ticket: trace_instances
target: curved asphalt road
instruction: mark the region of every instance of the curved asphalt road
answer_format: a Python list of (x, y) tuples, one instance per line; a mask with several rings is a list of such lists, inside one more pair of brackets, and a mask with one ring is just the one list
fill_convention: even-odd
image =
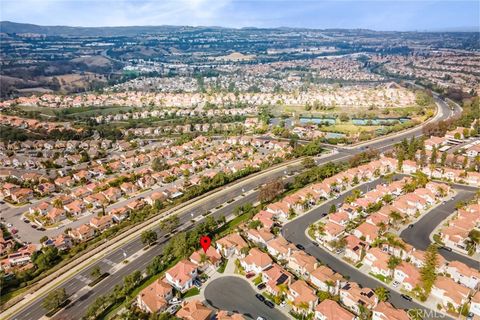
[[(454, 213), (456, 209), (455, 206), (459, 201), (469, 201), (473, 199), (478, 188), (454, 184), (453, 186), (457, 193), (454, 199), (449, 200), (444, 204), (432, 210), (415, 223), (413, 227), (405, 229), (399, 236), (406, 242), (421, 250), (425, 250), (430, 245), (431, 241), (429, 237), (433, 230), (447, 218)], [(456, 260), (462, 262), (471, 267), (476, 269), (480, 269), (480, 262), (461, 254), (441, 249), (438, 252), (448, 261)]]
[[(148, 253), (139, 257), (114, 273), (83, 294), (90, 277), (90, 271), (98, 265), (103, 271), (107, 271), (114, 265), (120, 265), (125, 258), (124, 252), (128, 259), (137, 252), (143, 250), (143, 245), (138, 237), (106, 255), (102, 260), (94, 263), (89, 267), (59, 286), (59, 288), (65, 288), (68, 295), (79, 295), (79, 291), (83, 288), (81, 297), (73, 296), (71, 305), (57, 314), (54, 319), (79, 319), (86, 311), (88, 307), (97, 297), (111, 291), (114, 286), (122, 283), (123, 277), (137, 270), (144, 270), (153, 257), (161, 253), (163, 249), (162, 243), (151, 248)], [(402, 133), (390, 138), (375, 140), (360, 147), (347, 150), (343, 148), (336, 154), (317, 160), (318, 165), (333, 161), (345, 160), (352, 156), (368, 149), (382, 152), (406, 138), (416, 137), (422, 135), (422, 127)], [(267, 178), (253, 179), (248, 184), (228, 186), (228, 195), (219, 195), (207, 203), (199, 202), (197, 207), (189, 212), (180, 216), (180, 224), (184, 226), (190, 225), (190, 220), (221, 204), (242, 194), (242, 188), (246, 192), (255, 188), (266, 182)], [(46, 312), (41, 305), (43, 298), (39, 297), (9, 319), (28, 320), (40, 319)], [(229, 216), (233, 210), (237, 206), (256, 201), (259, 193), (255, 192), (228, 205), (215, 212), (213, 216), (218, 217), (222, 215)], [(444, 120), (459, 112), (458, 107), (453, 113), (443, 100), (435, 98), (440, 110), (435, 120)], [(330, 259), (330, 265), (337, 264), (339, 261), (317, 247), (307, 247), (308, 253), (316, 252), (315, 256), (323, 255), (325, 260)], [(352, 268), (342, 262), (336, 270), (345, 275), (352, 275)], [(269, 179), (284, 176), (284, 172), (276, 172), (271, 175)], [(287, 171), (295, 171), (302, 168), (298, 166), (288, 166)], [(301, 235), (309, 223), (297, 229)], [(159, 235), (159, 239), (163, 239), (164, 234), (155, 229)], [(304, 221), (305, 216), (297, 220)]]
[[(361, 272), (355, 267), (341, 260), (333, 255), (328, 251), (320, 247), (315, 246), (310, 239), (306, 236), (305, 232), (310, 225), (321, 218), (322, 213), (327, 212), (332, 204), (340, 204), (353, 191), (349, 191), (338, 198), (328, 201), (297, 219), (285, 225), (282, 230), (282, 235), (289, 241), (295, 244), (300, 244), (304, 246), (306, 252), (313, 256), (319, 261), (339, 273), (364, 287), (368, 287), (373, 289), (382, 286), (390, 290), (390, 297), (389, 301), (397, 308), (408, 309), (426, 309), (422, 306), (414, 301), (409, 301), (402, 298), (398, 292), (392, 290), (381, 281), (370, 277)], [(360, 186), (354, 189), (359, 189), (365, 192), (374, 188), (378, 184), (383, 182), (379, 179)], [(435, 317), (427, 317), (430, 319), (435, 319)], [(426, 314), (430, 314), (428, 309)]]
[(222, 310), (227, 310), (240, 313), (250, 318), (255, 319), (260, 316), (268, 320), (274, 320), (289, 319), (276, 308), (271, 309), (255, 297), (255, 292), (247, 281), (241, 278), (233, 276), (227, 276), (216, 279), (207, 285), (204, 292), (207, 303), (216, 308)]

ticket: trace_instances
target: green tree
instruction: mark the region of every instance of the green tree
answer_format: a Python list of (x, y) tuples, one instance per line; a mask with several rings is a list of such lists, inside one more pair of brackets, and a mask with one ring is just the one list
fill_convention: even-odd
[(316, 164), (315, 160), (311, 157), (307, 157), (303, 159), (301, 163), (302, 163), (302, 165), (306, 168), (311, 168), (315, 166), (316, 166)]
[(424, 264), (420, 270), (421, 276), (424, 292), (424, 297), (428, 297), (431, 291), (431, 289), (436, 279), (437, 275), (436, 271), (438, 264), (438, 247), (434, 244), (430, 244), (426, 251)]
[(96, 266), (91, 270), (90, 275), (93, 276), (91, 277), (95, 279), (99, 277), (101, 276), (99, 275), (103, 274), (101, 272), (101, 270), (99, 266)]
[(42, 307), (47, 310), (49, 311), (54, 310), (61, 306), (67, 299), (67, 296), (65, 288), (60, 288), (53, 291), (52, 291), (46, 296), (42, 302)]
[(149, 246), (156, 242), (158, 237), (156, 232), (152, 230), (146, 230), (141, 233), (141, 241), (144, 245), (148, 245)]
[(388, 290), (384, 287), (377, 287), (374, 291), (379, 301), (387, 301), (389, 298), (389, 290)]

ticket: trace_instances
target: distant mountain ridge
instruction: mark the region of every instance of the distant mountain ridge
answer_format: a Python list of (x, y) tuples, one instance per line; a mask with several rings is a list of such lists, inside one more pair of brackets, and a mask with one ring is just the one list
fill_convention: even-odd
[(0, 21), (0, 32), (7, 33), (29, 33), (44, 34), (50, 36), (132, 36), (146, 33), (165, 32), (179, 30), (189, 30), (216, 29), (221, 30), (221, 27), (197, 27), (199, 28), (184, 26), (136, 26), (114, 27), (83, 27), (61, 26), (42, 26), (33, 24), (10, 22), (12, 21)]
[[(134, 36), (140, 34), (147, 34), (178, 31), (190, 31), (213, 30), (217, 31), (226, 30), (241, 30), (245, 31), (250, 30), (254, 31), (269, 30), (282, 30), (303, 31), (307, 30), (330, 31), (353, 31), (387, 33), (396, 32), (394, 31), (378, 31), (366, 29), (339, 29), (335, 28), (319, 29), (297, 28), (291, 27), (267, 28), (245, 27), (239, 29), (214, 26), (199, 26), (201, 27), (164, 25), (156, 26), (128, 26), (106, 27), (85, 27), (63, 26), (44, 26), (26, 23), (20, 23), (8, 21), (0, 21), (0, 32), (13, 34), (29, 33), (44, 34), (50, 36), (72, 36), (76, 37), (89, 36)], [(461, 27), (451, 30), (441, 30), (419, 31), (418, 32), (478, 32), (476, 27)], [(400, 32), (416, 32), (418, 31), (397, 31)]]

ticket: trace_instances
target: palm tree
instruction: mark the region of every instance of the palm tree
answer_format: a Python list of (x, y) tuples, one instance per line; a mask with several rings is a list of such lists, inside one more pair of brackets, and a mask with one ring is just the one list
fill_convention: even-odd
[(393, 274), (393, 270), (403, 261), (401, 259), (397, 257), (392, 255), (393, 256), (390, 256), (387, 264), (389, 269)]
[(55, 199), (54, 199), (52, 203), (53, 207), (57, 208), (59, 209), (63, 207), (63, 203), (61, 199), (57, 198)]
[(375, 294), (376, 294), (379, 301), (387, 301), (389, 298), (389, 292), (386, 288), (382, 287), (379, 287), (375, 289)]

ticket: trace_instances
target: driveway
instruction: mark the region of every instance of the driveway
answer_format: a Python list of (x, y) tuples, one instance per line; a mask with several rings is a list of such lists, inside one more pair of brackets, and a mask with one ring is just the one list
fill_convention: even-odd
[(250, 318), (256, 319), (259, 315), (260, 316), (268, 320), (289, 319), (278, 310), (269, 308), (255, 297), (255, 292), (247, 281), (241, 278), (233, 276), (227, 276), (225, 277), (221, 277), (209, 283), (205, 289), (205, 298), (208, 304), (218, 309), (231, 311), (240, 313)]

